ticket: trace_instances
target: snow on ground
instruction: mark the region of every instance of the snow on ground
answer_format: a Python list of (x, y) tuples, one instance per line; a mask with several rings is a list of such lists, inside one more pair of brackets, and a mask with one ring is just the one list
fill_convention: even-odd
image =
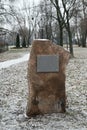
[(9, 67), (15, 64), (17, 64), (21, 62), (27, 61), (29, 58), (29, 54), (25, 54), (23, 57), (11, 60), (8, 60), (0, 63), (0, 69)]
[(7, 68), (0, 69), (0, 130), (87, 130), (87, 48), (75, 48), (75, 58), (71, 59), (67, 67), (66, 74), (66, 90), (68, 102), (68, 106), (67, 111), (65, 114), (60, 113), (52, 114), (47, 114), (43, 116), (39, 116), (32, 118), (27, 118), (25, 114), (26, 112), (26, 107), (28, 90), (27, 77), (27, 61), (13, 65)]

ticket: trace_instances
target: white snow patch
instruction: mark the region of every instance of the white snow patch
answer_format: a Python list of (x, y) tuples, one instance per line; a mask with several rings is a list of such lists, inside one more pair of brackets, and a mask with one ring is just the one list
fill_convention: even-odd
[(34, 40), (43, 41), (49, 41), (49, 39), (36, 39)]
[(17, 64), (21, 62), (27, 61), (29, 58), (30, 54), (27, 54), (22, 57), (17, 59), (5, 61), (4, 62), (0, 62), (0, 69), (5, 68), (7, 68), (12, 65)]

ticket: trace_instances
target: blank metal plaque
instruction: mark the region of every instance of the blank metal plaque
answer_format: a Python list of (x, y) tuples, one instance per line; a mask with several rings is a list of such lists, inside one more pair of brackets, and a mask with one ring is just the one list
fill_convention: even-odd
[(37, 55), (37, 72), (58, 72), (59, 70), (59, 55)]

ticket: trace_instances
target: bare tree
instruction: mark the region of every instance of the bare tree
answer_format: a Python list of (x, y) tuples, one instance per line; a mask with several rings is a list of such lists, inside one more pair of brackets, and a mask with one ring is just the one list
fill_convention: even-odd
[(70, 21), (73, 16), (73, 14), (74, 8), (73, 10), (76, 0), (62, 0), (61, 2), (58, 0), (53, 0), (55, 1), (51, 0), (50, 0), (52, 4), (53, 4), (56, 9), (56, 13), (57, 15), (56, 19), (58, 22), (60, 30), (60, 43), (61, 41), (60, 45), (63, 45), (63, 39), (62, 41), (63, 37), (63, 30), (65, 27), (68, 33), (69, 40), (69, 44), (70, 52), (72, 55), (73, 57), (73, 50), (72, 39), (72, 35), (71, 30)]
[(81, 20), (80, 24), (80, 28), (81, 32), (80, 31), (81, 37), (81, 39), (82, 47), (86, 47), (86, 43), (87, 33), (87, 18), (85, 18)]
[(62, 16), (61, 9), (59, 5), (59, 1), (58, 0), (52, 1), (54, 0), (50, 0), (53, 5), (54, 6), (56, 10), (56, 15), (58, 16), (51, 16), (56, 19), (59, 25), (60, 35), (60, 42), (59, 42), (62, 47), (63, 45), (63, 33), (64, 23), (63, 19), (64, 21), (64, 17)]
[[(66, 17), (65, 21), (66, 19), (65, 27), (68, 33), (69, 38), (70, 52), (72, 55), (73, 57), (73, 49), (72, 40), (72, 36), (70, 24), (70, 19), (72, 18), (73, 14), (74, 7), (76, 0), (71, 0), (67, 1), (69, 0), (65, 1), (67, 0), (62, 0), (62, 2), (63, 8), (66, 16), (65, 19)], [(68, 7), (67, 8), (67, 6), (68, 6)]]
[(52, 4), (51, 6), (50, 1), (45, 0), (45, 1), (42, 0), (39, 5), (40, 16), (39, 14), (40, 18), (39, 16), (39, 29), (41, 33), (40, 32), (41, 36), (39, 37), (43, 38), (50, 39), (52, 40)]
[(80, 25), (81, 31), (81, 35), (82, 47), (86, 47), (86, 43), (87, 33), (87, 1), (86, 0), (82, 0), (82, 5), (83, 17), (81, 19)]
[(9, 4), (5, 4), (1, 2), (0, 3), (0, 30), (3, 34), (3, 32), (8, 32), (9, 30), (5, 28), (4, 29), (4, 24), (9, 23), (7, 24), (11, 24), (11, 20), (14, 18), (15, 18), (11, 10), (12, 10), (12, 8)]
[(52, 20), (52, 4), (50, 3), (46, 0), (45, 1), (45, 22), (46, 20), (45, 24), (46, 22), (45, 26), (46, 38), (48, 39), (52, 39), (52, 24), (51, 26)]

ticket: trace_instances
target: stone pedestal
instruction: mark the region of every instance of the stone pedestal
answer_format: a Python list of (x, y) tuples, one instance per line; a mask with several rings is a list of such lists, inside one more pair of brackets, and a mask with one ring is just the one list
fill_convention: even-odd
[[(38, 39), (33, 41), (28, 64), (28, 81), (29, 93), (28, 97), (27, 108), (26, 112), (27, 116), (34, 116), (40, 114), (50, 113), (65, 112), (66, 110), (66, 102), (65, 83), (65, 72), (66, 66), (69, 60), (70, 55), (68, 51), (67, 51), (62, 47), (54, 44), (49, 40)], [(51, 61), (52, 58), (52, 63)]]

